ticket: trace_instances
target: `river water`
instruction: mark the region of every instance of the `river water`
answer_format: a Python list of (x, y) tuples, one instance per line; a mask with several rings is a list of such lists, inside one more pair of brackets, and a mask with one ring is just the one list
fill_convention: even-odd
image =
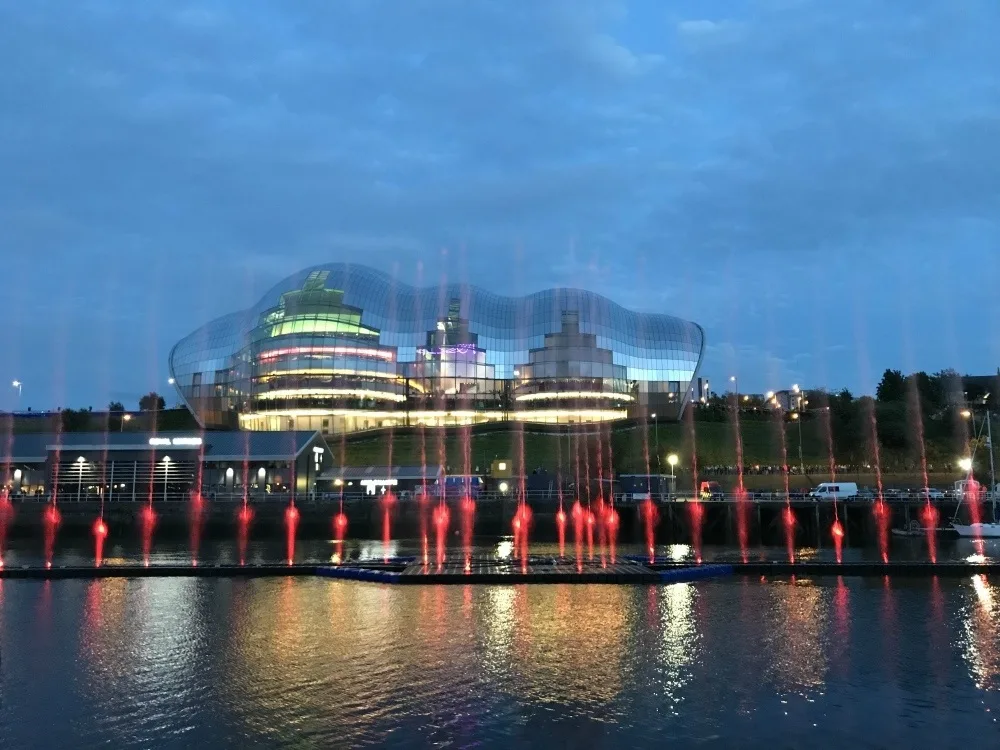
[(195, 579), (0, 580), (0, 746), (5, 748), (294, 747), (612, 747), (803, 748), (992, 747), (1000, 743), (1000, 589), (982, 577), (957, 579), (809, 578), (770, 580), (740, 578), (663, 586), (572, 585), (404, 587), (309, 578)]

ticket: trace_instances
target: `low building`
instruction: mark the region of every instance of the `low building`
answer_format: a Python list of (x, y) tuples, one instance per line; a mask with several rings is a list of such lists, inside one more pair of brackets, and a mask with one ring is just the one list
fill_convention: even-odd
[(245, 494), (253, 498), (288, 497), (313, 494), (317, 477), (330, 465), (330, 450), (319, 431), (272, 432), (220, 431), (215, 432), (108, 433), (100, 432), (15, 434), (0, 443), (0, 480), (14, 499), (47, 499), (54, 495), (59, 502), (95, 500), (116, 501), (185, 501), (198, 487), (207, 499)]

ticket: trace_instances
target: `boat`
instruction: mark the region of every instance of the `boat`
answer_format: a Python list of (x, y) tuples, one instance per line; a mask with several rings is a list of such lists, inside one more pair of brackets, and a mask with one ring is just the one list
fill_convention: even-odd
[(892, 536), (901, 537), (921, 538), (926, 537), (929, 531), (933, 532), (935, 537), (942, 538), (953, 537), (956, 533), (954, 526), (938, 527), (929, 530), (917, 521), (911, 521), (908, 527), (898, 528), (891, 529)]
[(967, 525), (952, 523), (952, 527), (961, 537), (984, 538), (1000, 538), (1000, 523), (976, 523)]
[[(959, 501), (950, 525), (959, 536), (979, 539), (990, 538), (1000, 538), (1000, 524), (997, 517), (997, 490), (992, 441), (992, 414), (987, 410), (978, 434), (974, 436), (981, 438), (983, 427), (987, 430), (985, 445), (989, 448), (990, 472), (990, 491), (987, 496), (991, 500), (992, 512), (992, 522), (961, 524), (957, 522), (961, 506), (968, 495), (981, 496), (982, 491), (980, 485), (972, 476), (971, 464), (975, 456), (975, 449), (969, 461), (968, 474), (966, 479), (956, 483)], [(975, 434), (975, 416), (970, 414), (973, 420), (973, 433)]]

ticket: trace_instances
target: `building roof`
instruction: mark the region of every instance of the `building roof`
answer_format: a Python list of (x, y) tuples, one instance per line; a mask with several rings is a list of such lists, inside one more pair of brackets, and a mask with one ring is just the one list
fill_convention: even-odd
[(393, 478), (399, 480), (435, 479), (442, 473), (441, 466), (367, 466), (365, 467), (334, 467), (322, 473), (318, 479), (328, 480), (337, 478), (354, 481), (366, 479), (386, 479)]
[(202, 437), (204, 446), (204, 461), (233, 460), (285, 460), (298, 456), (312, 444), (329, 450), (319, 431), (286, 431), (264, 432), (238, 431), (207, 431), (203, 433), (183, 432), (113, 432), (26, 433), (9, 436), (0, 435), (0, 462), (40, 463), (45, 461), (50, 450), (104, 451), (145, 450), (150, 449), (150, 438), (171, 438)]

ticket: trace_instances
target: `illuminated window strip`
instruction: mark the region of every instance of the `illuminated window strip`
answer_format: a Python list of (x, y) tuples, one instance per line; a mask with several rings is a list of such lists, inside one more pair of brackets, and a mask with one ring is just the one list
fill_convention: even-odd
[(515, 401), (529, 401), (544, 400), (567, 399), (603, 399), (627, 401), (633, 401), (634, 397), (630, 394), (596, 391), (568, 391), (564, 392), (539, 392), (520, 395), (515, 397)]
[[(268, 382), (278, 377), (287, 376), (344, 376), (369, 377), (394, 381), (405, 386), (406, 379), (394, 373), (377, 371), (334, 369), (297, 369), (295, 370), (275, 370), (262, 375), (256, 376), (255, 381), (260, 382)], [(412, 378), (409, 383), (411, 390), (423, 393), (425, 388)]]
[(573, 418), (583, 421), (610, 421), (627, 418), (628, 414), (626, 410), (564, 410), (556, 409), (550, 410), (519, 411), (513, 413), (513, 418), (519, 421), (543, 421)]
[(394, 361), (394, 352), (384, 349), (376, 349), (346, 346), (318, 346), (314, 347), (291, 347), (264, 351), (259, 353), (258, 358), (262, 361), (269, 361), (283, 356), (303, 354), (337, 356), (355, 356), (376, 358), (390, 361)]
[(257, 393), (253, 397), (259, 400), (271, 400), (295, 398), (305, 398), (319, 396), (329, 396), (333, 397), (344, 396), (401, 402), (406, 401), (406, 396), (402, 394), (390, 393), (363, 389), (312, 388), (308, 389), (282, 389)]
[[(350, 417), (405, 420), (408, 414), (411, 423), (420, 420), (451, 418), (481, 419), (485, 421), (501, 421), (509, 417), (504, 411), (378, 411), (355, 409), (280, 409), (282, 410), (249, 412), (240, 415), (240, 420), (263, 419), (270, 417)], [(538, 421), (550, 419), (569, 418), (583, 419), (591, 421), (609, 421), (628, 418), (627, 410), (557, 410), (538, 410), (509, 413), (510, 418), (522, 421)]]

